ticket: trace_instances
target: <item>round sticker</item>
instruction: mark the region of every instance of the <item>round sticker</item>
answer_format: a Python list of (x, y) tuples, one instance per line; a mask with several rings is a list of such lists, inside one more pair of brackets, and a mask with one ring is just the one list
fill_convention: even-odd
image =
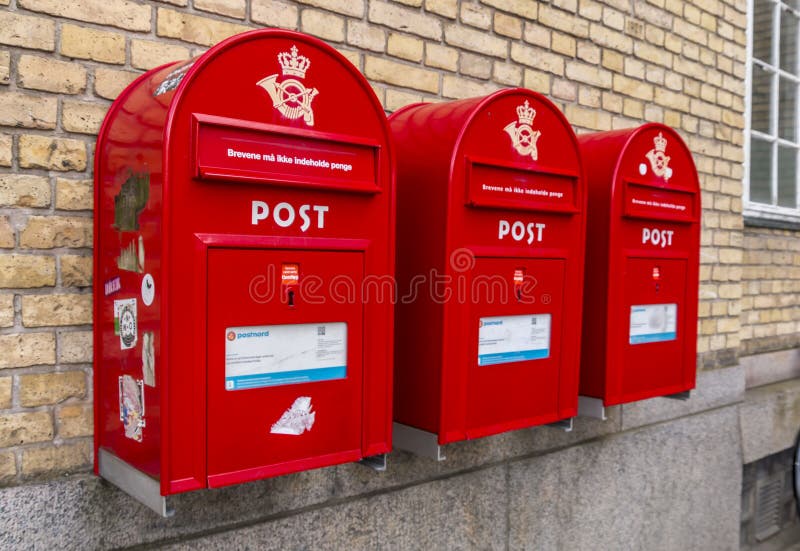
[(120, 337), (124, 348), (131, 348), (135, 344), (137, 333), (136, 314), (131, 305), (126, 304), (121, 309), (119, 317)]
[(155, 287), (154, 280), (151, 274), (147, 273), (143, 278), (141, 288), (141, 295), (143, 302), (146, 306), (150, 306), (154, 300), (155, 292)]
[(647, 171), (647, 167), (644, 163), (640, 163), (639, 168), (639, 172), (642, 176), (646, 175)]

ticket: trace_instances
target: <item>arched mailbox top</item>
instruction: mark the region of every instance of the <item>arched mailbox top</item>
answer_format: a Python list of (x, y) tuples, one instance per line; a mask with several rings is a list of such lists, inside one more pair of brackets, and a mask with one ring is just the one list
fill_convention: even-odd
[(389, 119), (399, 151), (412, 149), (423, 154), (411, 162), (419, 170), (431, 170), (446, 177), (451, 186), (457, 188), (466, 179), (466, 204), (470, 206), (572, 212), (582, 211), (581, 163), (576, 136), (566, 118), (555, 105), (541, 94), (525, 89), (517, 88), (498, 91), (487, 96), (444, 103), (424, 103), (407, 106), (394, 113)]
[(611, 211), (630, 218), (660, 219), (679, 222), (698, 222), (700, 218), (700, 188), (698, 175), (691, 153), (682, 138), (674, 129), (659, 123), (648, 123), (636, 128), (587, 134), (578, 136), (585, 162), (592, 168), (588, 173), (589, 194), (611, 195)]

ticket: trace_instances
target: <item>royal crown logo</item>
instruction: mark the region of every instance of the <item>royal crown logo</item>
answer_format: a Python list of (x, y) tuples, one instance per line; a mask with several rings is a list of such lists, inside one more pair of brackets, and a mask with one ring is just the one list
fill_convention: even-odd
[(529, 156), (534, 160), (538, 160), (538, 155), (537, 142), (542, 133), (538, 130), (534, 130), (531, 126), (536, 115), (536, 111), (532, 108), (526, 99), (524, 103), (516, 108), (517, 116), (518, 120), (507, 125), (504, 130), (511, 138), (513, 147), (520, 155)]
[(311, 64), (310, 58), (298, 54), (298, 48), (293, 45), (289, 52), (281, 52), (276, 56), (281, 67), (282, 75), (290, 77), (278, 83), (278, 74), (271, 75), (259, 81), (257, 85), (265, 89), (270, 96), (274, 108), (287, 118), (292, 119), (303, 118), (304, 122), (310, 126), (314, 126), (314, 114), (310, 103), (319, 92), (314, 88), (307, 88), (293, 76), (303, 80)]
[(666, 155), (667, 140), (660, 132), (654, 139), (654, 148), (649, 151), (646, 156), (650, 163), (650, 166), (654, 174), (667, 180), (672, 176), (672, 170), (668, 165), (670, 157)]

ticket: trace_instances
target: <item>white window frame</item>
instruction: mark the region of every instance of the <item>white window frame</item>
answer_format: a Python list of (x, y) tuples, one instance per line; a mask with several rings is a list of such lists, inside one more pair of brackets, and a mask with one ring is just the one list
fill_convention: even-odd
[[(772, 44), (771, 61), (776, 61), (778, 66), (756, 62), (759, 65), (768, 67), (772, 74), (772, 82), (770, 104), (770, 135), (752, 129), (752, 75), (754, 63), (753, 51), (754, 19), (754, 0), (747, 0), (747, 46), (746, 53), (744, 155), (743, 178), (744, 218), (751, 220), (761, 220), (768, 222), (787, 223), (800, 226), (800, 149), (797, 144), (800, 140), (800, 85), (797, 91), (798, 106), (795, 113), (795, 143), (779, 137), (777, 115), (779, 106), (778, 101), (780, 78), (786, 78), (800, 84), (800, 76), (788, 73), (780, 68), (780, 24), (779, 11), (783, 9), (792, 9), (781, 5), (781, 0), (765, 0), (773, 3), (772, 32), (773, 37)], [(774, 147), (775, 142), (797, 148), (798, 156), (796, 163), (795, 199), (796, 208), (785, 207), (750, 201), (750, 183), (751, 135), (773, 144), (772, 151), (771, 193), (773, 202), (777, 203), (778, 171), (778, 147)], [(798, 59), (800, 64), (800, 53)]]

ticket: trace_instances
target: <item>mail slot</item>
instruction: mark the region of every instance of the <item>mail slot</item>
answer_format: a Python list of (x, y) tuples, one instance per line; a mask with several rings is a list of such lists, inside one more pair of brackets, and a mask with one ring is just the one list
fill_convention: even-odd
[(543, 95), (524, 89), (508, 89), (483, 97), (444, 103), (411, 105), (394, 113), (389, 120), (397, 151), (398, 228), (397, 275), (401, 297), (396, 307), (395, 419), (394, 447), (442, 458), (440, 445), (571, 418), (576, 412), (579, 359), (584, 241), (584, 187), (577, 139), (561, 112)]
[(697, 172), (689, 150), (675, 130), (660, 124), (646, 124), (639, 128), (582, 135), (579, 139), (588, 177), (587, 251), (584, 296), (584, 322), (580, 387), (582, 413), (598, 412), (602, 407), (658, 396), (675, 395), (689, 391), (695, 385), (701, 197)]
[(318, 40), (295, 32), (259, 30), (231, 37), (195, 59), (152, 69), (130, 85), (112, 106), (100, 133), (96, 154), (95, 243), (95, 471), (165, 514), (165, 496), (194, 489), (221, 486), (385, 454), (391, 446), (392, 299), (366, 295), (373, 285), (394, 275), (393, 162), (387, 121), (381, 105), (363, 76), (341, 54)]

